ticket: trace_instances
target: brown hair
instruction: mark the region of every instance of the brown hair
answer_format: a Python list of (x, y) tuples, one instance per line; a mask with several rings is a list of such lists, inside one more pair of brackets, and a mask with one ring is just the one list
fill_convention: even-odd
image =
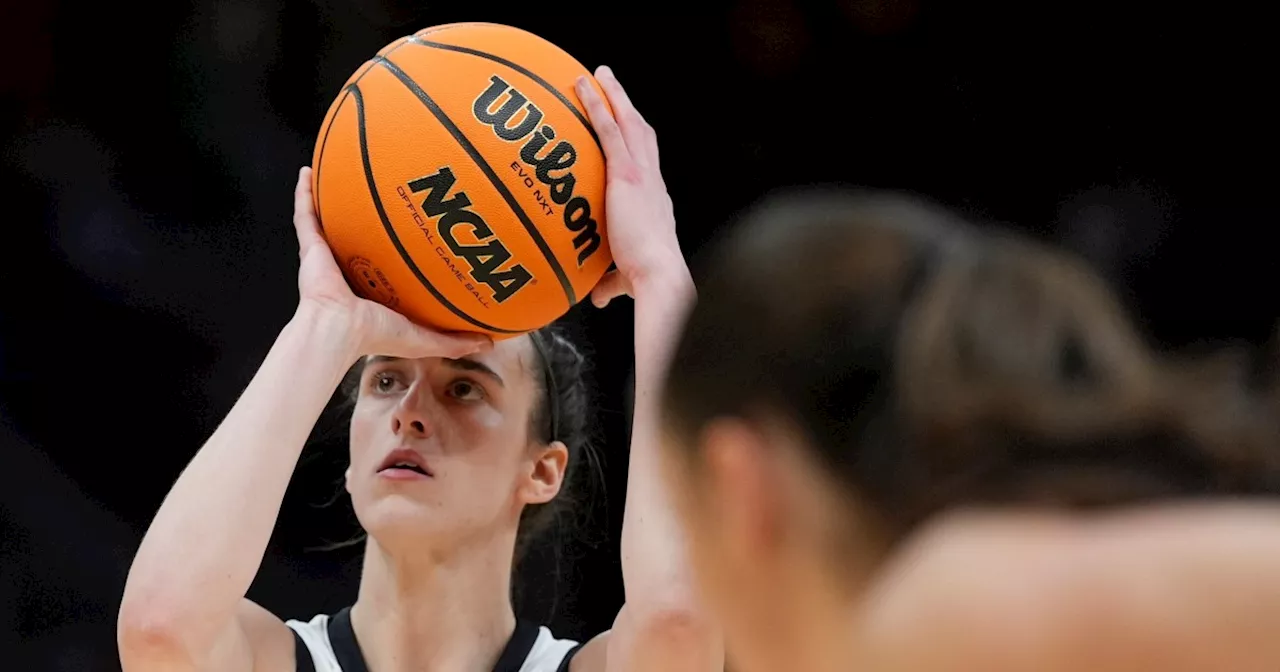
[(717, 417), (778, 418), (800, 429), (813, 459), (871, 514), (890, 541), (901, 539), (933, 514), (963, 505), (1106, 507), (1172, 497), (1270, 495), (1280, 492), (1280, 435), (1274, 399), (1259, 393), (1232, 360), (1180, 361), (1162, 357), (1146, 346), (1110, 289), (1088, 268), (1069, 256), (1017, 238), (982, 232), (943, 209), (900, 195), (879, 193), (809, 192), (780, 197), (754, 210), (715, 254), (676, 350), (665, 387), (664, 419), (691, 450), (701, 427)]

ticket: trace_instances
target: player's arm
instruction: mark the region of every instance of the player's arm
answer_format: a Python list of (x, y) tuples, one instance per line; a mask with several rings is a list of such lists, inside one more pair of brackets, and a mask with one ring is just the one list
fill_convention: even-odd
[(700, 672), (723, 669), (721, 648), (716, 628), (696, 600), (682, 530), (659, 474), (659, 387), (688, 305), (695, 299), (694, 287), (676, 238), (671, 203), (659, 172), (656, 139), (652, 129), (634, 108), (611, 72), (604, 68), (596, 74), (613, 110), (613, 115), (592, 87), (578, 88), (603, 145), (608, 163), (608, 236), (618, 270), (604, 280), (592, 296), (598, 306), (625, 292), (635, 300), (635, 368), (633, 420), (621, 552), (626, 601), (611, 631), (590, 641), (573, 661), (574, 672)]
[(320, 233), (312, 202), (308, 170), (303, 169), (295, 196), (295, 224), (300, 245), (299, 308), (279, 335), (260, 368), (230, 412), (177, 479), (152, 522), (131, 565), (118, 618), (117, 640), (125, 672), (207, 670), (287, 669), (293, 658), (292, 635), (280, 620), (244, 598), (262, 560), (289, 481), (308, 436), (346, 371), (365, 352), (411, 357), (456, 356), (475, 351), (484, 339), (451, 337), (425, 330), (380, 306), (353, 296)]
[(283, 329), (263, 364), (223, 422), (180, 475), (150, 525), (130, 569), (118, 621), (118, 637), (121, 659), (126, 671), (162, 670), (253, 669), (250, 642), (264, 635), (244, 632), (239, 614), (290, 644), (284, 624), (243, 601), (264, 555), (289, 479), (309, 434), (346, 370), (357, 359), (349, 326), (305, 305)]

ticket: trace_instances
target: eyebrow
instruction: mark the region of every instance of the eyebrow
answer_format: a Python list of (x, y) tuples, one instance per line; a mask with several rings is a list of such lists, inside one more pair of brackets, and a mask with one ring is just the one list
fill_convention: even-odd
[(443, 363), (451, 367), (463, 370), (476, 372), (487, 376), (491, 378), (501, 386), (504, 386), (504, 382), (500, 375), (490, 367), (479, 361), (467, 358), (460, 358), (456, 359), (444, 358)]
[[(442, 358), (441, 361), (447, 366), (457, 369), (479, 373), (491, 378), (501, 386), (505, 386), (503, 379), (498, 373), (484, 363), (468, 358)], [(378, 355), (368, 357), (367, 363), (393, 362), (402, 361), (402, 358)]]

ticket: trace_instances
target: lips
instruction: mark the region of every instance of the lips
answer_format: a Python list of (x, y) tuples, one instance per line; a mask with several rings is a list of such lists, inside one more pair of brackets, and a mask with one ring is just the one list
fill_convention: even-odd
[(434, 476), (423, 456), (415, 451), (407, 449), (399, 449), (389, 453), (379, 467), (378, 472), (382, 473), (391, 470), (402, 470), (417, 473), (429, 477)]

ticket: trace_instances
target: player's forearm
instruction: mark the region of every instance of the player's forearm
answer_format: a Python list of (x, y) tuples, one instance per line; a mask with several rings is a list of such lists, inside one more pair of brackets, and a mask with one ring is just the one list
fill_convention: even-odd
[(659, 394), (666, 367), (687, 309), (695, 299), (695, 289), (686, 269), (681, 266), (678, 271), (662, 275), (633, 288), (635, 296), (635, 389), (628, 483), (621, 543), (621, 561), (628, 608), (643, 609), (646, 601), (657, 602), (653, 606), (660, 609), (675, 607), (691, 599), (691, 579), (685, 555), (684, 533), (678, 523), (671, 499), (660, 479), (660, 448)]
[(176, 481), (150, 525), (131, 567), (120, 615), (122, 628), (134, 626), (177, 633), (193, 647), (213, 638), (233, 618), (237, 605), (251, 584), (265, 552), (290, 477), (309, 434), (346, 370), (357, 359), (349, 328), (336, 317), (303, 308), (285, 326), (259, 370), (231, 411)]

